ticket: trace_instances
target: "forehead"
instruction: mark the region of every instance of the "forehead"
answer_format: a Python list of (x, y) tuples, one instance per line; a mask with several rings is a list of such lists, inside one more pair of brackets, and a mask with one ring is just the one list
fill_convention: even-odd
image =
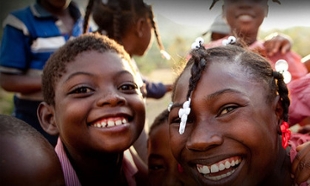
[(129, 62), (120, 57), (117, 53), (109, 51), (104, 52), (92, 51), (87, 51), (81, 53), (77, 55), (73, 62), (69, 63), (67, 66), (67, 73), (77, 71), (90, 69), (89, 70), (94, 73), (98, 72), (102, 74), (108, 73), (109, 72), (113, 72), (121, 70), (125, 70), (131, 73), (133, 73), (132, 69), (129, 64)]
[[(195, 92), (200, 88), (204, 89), (204, 91), (210, 93), (222, 89), (237, 89), (243, 92), (248, 92), (252, 89), (262, 88), (262, 87), (257, 80), (251, 76), (249, 71), (244, 68), (241, 64), (237, 63), (232, 63), (228, 61), (221, 59), (217, 59), (212, 61), (208, 67), (204, 70), (202, 75), (194, 91)], [(180, 78), (178, 83), (176, 87), (175, 98), (174, 102), (179, 102), (181, 103), (185, 101), (187, 92), (188, 90), (190, 74), (190, 69), (187, 69)]]

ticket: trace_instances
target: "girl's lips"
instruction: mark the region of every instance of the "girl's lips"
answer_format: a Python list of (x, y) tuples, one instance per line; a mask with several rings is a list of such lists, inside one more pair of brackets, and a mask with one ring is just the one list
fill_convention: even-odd
[(238, 156), (233, 157), (229, 158), (222, 160), (216, 163), (210, 165), (206, 165), (196, 164), (197, 169), (200, 174), (201, 174), (207, 179), (215, 181), (220, 180), (224, 178), (228, 177), (234, 173), (237, 167), (238, 167), (242, 160), (242, 158)]

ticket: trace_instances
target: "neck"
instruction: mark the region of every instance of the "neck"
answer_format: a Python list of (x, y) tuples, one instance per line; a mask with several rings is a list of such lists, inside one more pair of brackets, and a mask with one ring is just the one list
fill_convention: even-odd
[(280, 147), (275, 167), (274, 168), (272, 173), (268, 175), (268, 177), (259, 185), (274, 185), (289, 186), (294, 185), (293, 179), (291, 177), (291, 162), (290, 157), (288, 154), (290, 148), (288, 146), (287, 150), (288, 149), (287, 151)]
[(123, 173), (122, 167), (123, 157), (123, 153), (114, 153), (116, 154), (106, 153), (107, 154), (97, 153), (99, 154), (80, 155), (73, 157), (68, 155), (71, 163), (82, 185), (122, 185), (126, 180)]
[(61, 16), (66, 15), (69, 13), (68, 8), (69, 5), (65, 5), (61, 7), (56, 7), (52, 5), (46, 1), (42, 0), (44, 1), (40, 1), (39, 4), (45, 9), (53, 15), (57, 17)]

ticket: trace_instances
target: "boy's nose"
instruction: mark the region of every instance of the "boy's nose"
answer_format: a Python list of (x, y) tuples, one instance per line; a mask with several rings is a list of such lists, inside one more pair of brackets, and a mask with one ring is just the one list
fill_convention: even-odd
[(109, 91), (105, 92), (106, 93), (100, 95), (100, 97), (97, 102), (97, 106), (101, 106), (108, 105), (112, 106), (123, 105), (126, 103), (126, 99), (124, 97), (113, 91)]

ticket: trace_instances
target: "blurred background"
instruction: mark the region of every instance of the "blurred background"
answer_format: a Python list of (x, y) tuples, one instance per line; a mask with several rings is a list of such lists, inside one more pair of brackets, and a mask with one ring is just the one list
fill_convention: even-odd
[[(221, 13), (222, 2), (220, 1), (209, 11), (212, 0), (145, 0), (146, 3), (152, 5), (155, 16), (163, 43), (167, 51), (173, 58), (168, 61), (162, 58), (157, 47), (156, 42), (153, 42), (148, 51), (143, 57), (136, 57), (139, 68), (143, 75), (152, 80), (172, 83), (177, 73), (177, 68), (179, 64), (184, 62), (184, 57), (188, 54), (191, 45), (194, 40), (208, 30), (215, 17)], [(269, 34), (275, 32), (280, 32), (289, 35), (294, 42), (292, 49), (303, 57), (310, 53), (310, 0), (281, 0), (281, 5), (269, 1), (269, 12), (261, 27), (259, 37), (263, 38)], [(7, 14), (13, 10), (22, 8), (36, 1), (34, 0), (10, 0), (10, 1), (0, 1), (0, 22), (1, 26), (0, 33), (0, 38), (2, 38), (2, 23)], [(146, 102), (147, 106), (147, 118), (149, 122), (152, 122), (155, 116), (163, 110), (169, 104), (171, 94), (169, 93), (159, 100), (148, 99)], [(0, 113), (5, 114), (10, 114), (12, 110), (12, 95), (0, 88)], [(88, 0), (72, 0), (79, 4), (83, 12)], [(203, 37), (207, 43), (210, 36), (209, 36), (208, 34)]]

